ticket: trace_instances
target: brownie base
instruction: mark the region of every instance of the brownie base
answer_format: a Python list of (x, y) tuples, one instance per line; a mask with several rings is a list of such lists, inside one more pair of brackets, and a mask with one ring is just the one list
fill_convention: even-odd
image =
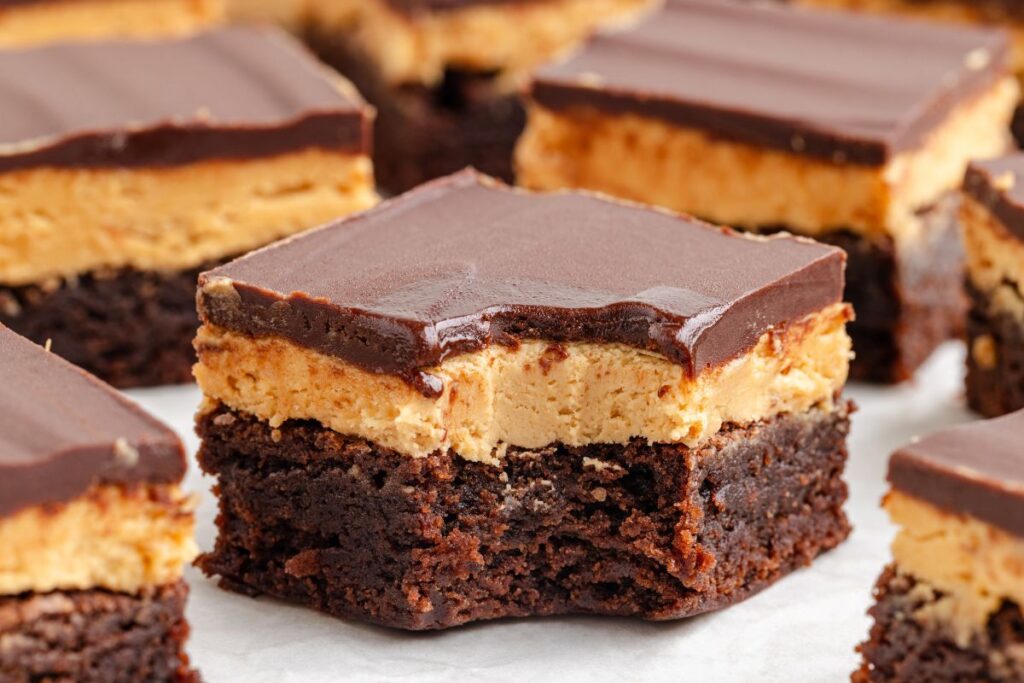
[(198, 324), (195, 301), (198, 274), (216, 265), (211, 263), (190, 270), (162, 273), (126, 269), (91, 273), (72, 280), (65, 279), (46, 284), (17, 287), (0, 286), (0, 323), (41, 345), (51, 340), (53, 352), (118, 388), (128, 388), (192, 382), (191, 369), (196, 360), (192, 344)]
[(931, 683), (1006, 682), (1024, 680), (1024, 617), (1019, 606), (1007, 601), (990, 619), (984, 633), (977, 635), (967, 648), (959, 647), (945, 630), (935, 622), (923, 622), (913, 618), (916, 612), (935, 603), (943, 596), (922, 586), (912, 577), (901, 574), (892, 565), (885, 570), (875, 587), (876, 603), (869, 612), (875, 621), (869, 640), (857, 649), (863, 656), (863, 665), (852, 677), (853, 683), (905, 683), (918, 681)]
[(429, 180), (451, 174), (470, 166), (511, 183), (514, 179), (512, 158), (516, 141), (526, 125), (525, 109), (516, 94), (499, 90), (495, 74), (449, 71), (440, 85), (434, 88), (417, 85), (395, 87), (382, 81), (372, 64), (342, 37), (313, 28), (305, 32), (305, 41), (321, 59), (347, 77), (377, 110), (374, 137), (374, 160), (377, 183), (387, 193), (396, 194), (409, 190)]
[[(967, 289), (971, 304), (968, 319), (967, 396), (969, 407), (986, 417), (998, 417), (1024, 408), (1024, 324), (1009, 313), (994, 310), (988, 297), (968, 282)], [(994, 354), (993, 363), (981, 364), (973, 351), (979, 339), (990, 340)]]
[(851, 367), (851, 380), (878, 383), (895, 383), (909, 380), (940, 344), (964, 334), (967, 301), (962, 289), (964, 269), (963, 249), (955, 221), (955, 202), (947, 201), (934, 208), (926, 236), (909, 248), (898, 249), (891, 239), (873, 241), (846, 231), (822, 235), (819, 240), (844, 249), (848, 253), (846, 299), (854, 308), (856, 318), (848, 327), (856, 355)]
[(848, 490), (841, 478), (846, 458), (847, 410), (790, 415), (743, 427), (729, 426), (700, 448), (634, 441), (627, 445), (554, 446), (532, 451), (510, 448), (499, 466), (470, 462), (448, 452), (414, 459), (306, 422), (287, 422), (277, 430), (252, 417), (222, 407), (198, 419), (203, 470), (218, 477), (219, 535), (215, 549), (197, 562), (209, 576), (220, 575), (223, 587), (250, 594), (267, 594), (332, 614), (404, 629), (439, 629), (484, 619), (577, 613), (675, 619), (720, 608), (750, 596), (845, 540), (850, 528), (842, 509)]
[(0, 597), (0, 680), (7, 683), (136, 683), (140, 681), (186, 683), (199, 682), (197, 674), (189, 668), (183, 646), (189, 631), (183, 614), (188, 590), (183, 581), (173, 585), (156, 588), (149, 594), (136, 596), (96, 590)]

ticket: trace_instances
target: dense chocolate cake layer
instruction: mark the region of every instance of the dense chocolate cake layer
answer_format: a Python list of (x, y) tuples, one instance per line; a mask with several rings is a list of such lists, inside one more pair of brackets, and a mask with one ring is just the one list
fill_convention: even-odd
[(0, 54), (0, 99), (3, 103), (0, 121), (0, 171), (39, 166), (78, 167), (168, 166), (207, 159), (263, 157), (312, 147), (343, 151), (368, 152), (369, 122), (359, 98), (338, 91), (339, 82), (287, 35), (272, 29), (228, 28), (170, 42), (123, 41), (85, 44), (64, 44)]
[(964, 191), (971, 197), (989, 210), (1009, 233), (1024, 241), (1024, 154), (1015, 154), (999, 159), (973, 162), (968, 169), (964, 184)]
[(188, 589), (184, 582), (157, 588), (147, 595), (128, 595), (97, 590), (20, 595), (0, 598), (0, 680), (12, 683), (73, 681), (79, 683), (199, 683), (199, 675), (191, 669), (182, 648), (189, 631), (184, 614)]
[(951, 513), (969, 515), (1002, 528), (1015, 535), (1024, 536), (1024, 453), (1020, 446), (1024, 437), (1024, 411), (1000, 418), (963, 425), (933, 434), (895, 452), (889, 465), (889, 479), (894, 488)]
[(958, 645), (950, 628), (945, 628), (936, 620), (917, 620), (914, 615), (941, 612), (944, 595), (889, 566), (880, 578), (875, 589), (877, 604), (869, 611), (875, 622), (869, 640), (857, 649), (863, 656), (864, 664), (852, 677), (853, 683), (906, 683), (916, 681), (932, 683), (948, 683), (1014, 681), (1024, 680), (1024, 668), (1019, 653), (1024, 645), (1024, 616), (1019, 605), (1006, 601), (989, 620), (984, 631), (976, 635), (966, 648)]
[(0, 468), (0, 515), (7, 515), (27, 506), (66, 501), (77, 497), (95, 483), (173, 483), (183, 478), (186, 467), (182, 445), (176, 434), (105, 385), (12, 331), (0, 326)]
[(572, 60), (539, 70), (531, 96), (547, 108), (594, 107), (613, 113), (636, 113), (703, 130), (724, 138), (832, 160), (868, 165), (882, 164), (901, 151), (915, 147), (950, 113), (1008, 73), (1009, 43), (1003, 34), (990, 30), (904, 22), (839, 13), (797, 9), (763, 3), (723, 2), (715, 0), (669, 0), (667, 7), (631, 30), (600, 35)]
[(219, 260), (193, 269), (167, 272), (141, 271), (130, 268), (89, 273), (55, 283), (14, 287), (0, 286), (0, 323), (39, 344), (52, 343), (52, 352), (119, 389), (190, 383), (196, 357), (192, 344), (199, 323), (195, 308), (196, 283), (200, 272), (224, 261)]
[(673, 619), (713, 610), (742, 600), (842, 542), (850, 528), (841, 509), (848, 493), (842, 478), (848, 420), (844, 410), (785, 415), (744, 427), (730, 425), (699, 448), (636, 441), (571, 448), (557, 443), (535, 451), (511, 447), (499, 467), (466, 460), (446, 451), (414, 459), (309, 422), (289, 421), (278, 429), (244, 414), (221, 408), (200, 418), (202, 468), (218, 477), (220, 532), (215, 550), (200, 559), (200, 567), (237, 591), (272, 595), (334, 614), (406, 629), (445, 628), (482, 619), (581, 613)]
[(434, 182), (363, 214), (254, 253), (201, 276), (200, 313), (205, 321), (250, 335), (277, 335), (378, 372), (393, 373), (421, 383), (427, 392), (440, 390), (419, 373), (452, 355), (523, 338), (613, 342), (654, 350), (698, 373), (747, 351), (767, 330), (793, 322), (842, 300), (844, 255), (841, 250), (794, 238), (750, 238), (687, 218), (576, 193), (535, 195), (510, 189), (471, 171)]
[[(990, 296), (969, 284), (968, 289), (972, 304), (969, 314), (967, 326), (969, 350), (966, 388), (968, 403), (971, 408), (986, 417), (996, 417), (1024, 409), (1024, 324), (1017, 316), (995, 309)], [(981, 339), (990, 340), (994, 358), (987, 359), (975, 352), (975, 344)]]
[(854, 342), (855, 355), (851, 368), (851, 380), (887, 383), (908, 381), (939, 345), (950, 339), (962, 336), (967, 306), (962, 286), (964, 265), (956, 211), (958, 204), (950, 197), (928, 210), (924, 219), (928, 227), (925, 237), (898, 247), (891, 239), (873, 240), (845, 231), (822, 234), (818, 240), (844, 249), (848, 258), (845, 299), (854, 307), (856, 317), (847, 328)]

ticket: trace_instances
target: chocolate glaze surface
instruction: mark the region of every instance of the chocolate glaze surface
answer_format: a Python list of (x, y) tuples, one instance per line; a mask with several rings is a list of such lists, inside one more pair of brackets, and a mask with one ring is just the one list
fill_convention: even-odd
[(968, 515), (1002, 528), (1013, 534), (1024, 536), (1024, 410), (1001, 418), (967, 424), (933, 434), (894, 453), (889, 464), (889, 480), (894, 488), (954, 514)]
[(85, 44), (67, 44), (0, 53), (0, 171), (39, 166), (79, 167), (169, 166), (216, 158), (257, 158), (315, 147), (348, 153), (368, 150), (369, 120), (359, 96), (341, 93), (337, 80), (289, 37), (277, 30), (235, 27), (168, 42), (121, 41)]
[(967, 171), (964, 184), (964, 192), (973, 199), (988, 209), (1010, 234), (1024, 241), (1024, 154), (1014, 154), (1000, 159), (972, 162)]
[(600, 35), (571, 60), (539, 70), (532, 88), (532, 98), (546, 108), (594, 107), (612, 114), (634, 113), (709, 132), (722, 138), (835, 161), (866, 165), (883, 164), (896, 153), (918, 146), (951, 112), (1008, 73), (1009, 44), (1005, 35), (988, 29), (955, 27), (756, 3), (709, 0), (670, 0), (666, 7), (630, 30)]
[(31, 342), (0, 326), (0, 509), (0, 516), (9, 515), (30, 506), (71, 501), (96, 484), (177, 483), (185, 474), (186, 466), (182, 444), (173, 432), (107, 386)]
[(428, 396), (441, 391), (439, 380), (423, 372), (454, 354), (478, 350), (493, 342), (513, 346), (520, 338), (621, 343), (661, 353), (695, 374), (747, 351), (769, 328), (788, 324), (841, 300), (845, 255), (841, 250), (794, 238), (751, 238), (675, 215), (577, 193), (537, 195), (511, 189), (474, 172), (466, 171), (431, 183), (362, 214), (251, 254), (200, 276), (200, 314), (205, 321), (251, 335), (278, 335), (377, 372), (399, 375), (413, 382)]

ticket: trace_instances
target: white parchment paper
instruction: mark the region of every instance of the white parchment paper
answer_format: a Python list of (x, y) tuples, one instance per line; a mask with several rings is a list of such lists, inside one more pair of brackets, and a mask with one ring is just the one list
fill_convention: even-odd
[[(915, 436), (973, 418), (963, 407), (963, 350), (951, 343), (930, 362), (914, 383), (892, 389), (852, 386), (847, 393), (861, 406), (854, 419), (847, 478), (852, 492), (848, 510), (856, 531), (844, 545), (747, 602), (713, 614), (677, 623), (654, 624), (631, 620), (575, 617), (512, 621), (475, 625), (440, 633), (408, 634), (333, 619), (268, 599), (255, 599), (224, 592), (192, 568), (186, 574), (193, 589), (188, 613), (194, 630), (188, 651), (208, 683), (368, 681), (558, 681), (563, 683), (608, 681), (821, 682), (848, 680), (858, 661), (853, 649), (867, 634), (871, 586), (888, 559), (892, 529), (879, 507), (888, 453)], [(191, 420), (200, 395), (194, 386), (129, 392), (131, 396), (179, 431), (193, 453), (197, 444)], [(193, 463), (188, 485), (202, 494), (197, 539), (204, 550), (213, 546), (215, 505), (210, 480), (201, 476)]]

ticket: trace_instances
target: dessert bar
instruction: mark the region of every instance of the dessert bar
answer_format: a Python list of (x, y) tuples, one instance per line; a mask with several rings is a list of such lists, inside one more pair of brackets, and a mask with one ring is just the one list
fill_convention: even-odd
[(201, 467), (216, 478), (220, 510), (217, 546), (198, 563), (234, 591), (268, 594), (337, 615), (408, 629), (435, 629), (499, 617), (584, 613), (674, 619), (717, 609), (748, 597), (843, 541), (850, 529), (843, 512), (848, 405), (841, 397), (851, 349), (845, 326), (851, 311), (841, 300), (844, 256), (841, 250), (790, 237), (748, 237), (687, 218), (577, 193), (531, 195), (468, 171), (431, 183), (363, 214), (267, 248), (200, 276), (197, 378), (206, 398), (198, 418)]
[(229, 28), (169, 42), (115, 42), (61, 45), (0, 53), (0, 322), (40, 343), (51, 340), (53, 351), (119, 387), (190, 381), (194, 353), (196, 276), (202, 270), (280, 238), (375, 203), (367, 109), (349, 85), (323, 67), (290, 37), (276, 29)]
[(967, 283), (971, 306), (968, 322), (968, 362), (967, 393), (970, 406), (989, 418), (1024, 409), (1024, 185), (1024, 155), (971, 164), (966, 175), (961, 220), (967, 256)]
[(900, 530), (893, 546), (894, 562), (884, 571), (875, 589), (876, 604), (870, 611), (875, 621), (869, 640), (859, 648), (864, 658), (863, 666), (853, 677), (854, 683), (988, 681), (1019, 681), (1024, 679), (1024, 515), (1024, 413), (958, 427), (928, 437), (895, 453), (890, 461), (889, 478), (892, 488), (884, 504)]
[[(380, 187), (394, 193), (407, 190), (425, 181), (471, 166), (510, 181), (512, 150), (524, 124), (524, 111), (515, 89), (527, 72), (575, 47), (598, 27), (625, 22), (658, 0), (312, 0), (300, 14), (299, 28), (318, 55), (354, 82), (360, 91), (378, 110), (375, 156)], [(253, 0), (234, 0), (244, 8), (262, 8), (266, 3)]]
[(585, 188), (685, 212), (716, 222), (758, 232), (786, 230), (840, 246), (849, 253), (847, 298), (857, 312), (851, 331), (857, 356), (853, 378), (886, 382), (907, 379), (939, 343), (962, 330), (965, 304), (961, 291), (962, 253), (956, 234), (955, 197), (969, 159), (1000, 155), (1009, 145), (1008, 125), (1019, 91), (1008, 69), (1009, 47), (1003, 35), (982, 29), (962, 29), (771, 5), (700, 0), (671, 0), (664, 9), (632, 29), (598, 37), (571, 60), (539, 71), (531, 89), (528, 126), (517, 148), (518, 182), (534, 189)]
[(29, 46), (52, 42), (78, 40), (98, 40), (116, 38), (158, 38), (182, 35), (207, 27), (222, 20), (224, 12), (222, 0), (0, 0), (0, 47), (5, 48)]
[(0, 326), (0, 501), (0, 681), (74, 681), (81, 683), (189, 682), (197, 680), (182, 649), (189, 630), (183, 613), (188, 590), (182, 579), (183, 567), (194, 558), (192, 499), (178, 489), (186, 468), (182, 445), (174, 433), (108, 387), (31, 342)]

